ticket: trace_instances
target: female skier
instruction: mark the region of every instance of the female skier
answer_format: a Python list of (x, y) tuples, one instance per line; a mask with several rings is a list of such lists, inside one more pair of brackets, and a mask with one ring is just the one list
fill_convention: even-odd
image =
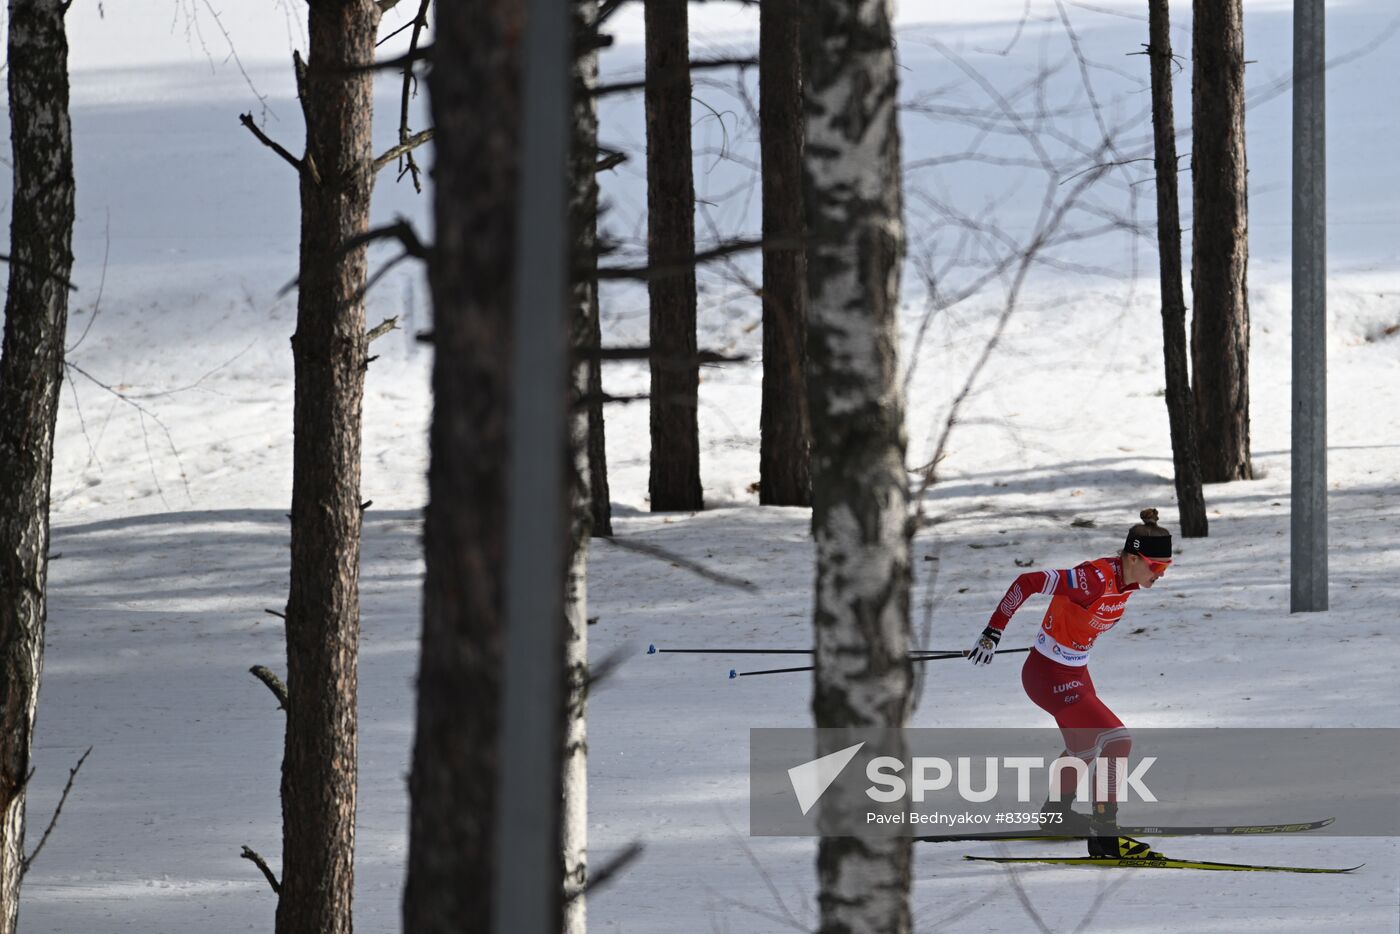
[(1029, 595), (1042, 592), (1052, 598), (1022, 672), (1022, 683), (1028, 698), (1055, 718), (1065, 740), (1065, 755), (1089, 761), (1100, 756), (1107, 766), (1107, 800), (1094, 800), (1092, 815), (1087, 819), (1071, 810), (1076, 776), (1072, 770), (1061, 770), (1059, 795), (1051, 795), (1043, 811), (1061, 814), (1060, 821), (1045, 827), (1070, 835), (1087, 835), (1089, 856), (1115, 858), (1157, 858), (1145, 843), (1117, 833), (1117, 761), (1128, 759), (1132, 738), (1118, 717), (1098, 698), (1087, 667), (1091, 648), (1098, 637), (1120, 621), (1132, 592), (1150, 587), (1167, 571), (1172, 559), (1171, 533), (1157, 524), (1158, 510), (1145, 508), (1140, 514), (1143, 523), (1130, 528), (1123, 549), (1117, 555), (1086, 561), (1069, 570), (1045, 570), (1024, 573), (1011, 585), (968, 655), (973, 664), (989, 664), (1008, 621)]

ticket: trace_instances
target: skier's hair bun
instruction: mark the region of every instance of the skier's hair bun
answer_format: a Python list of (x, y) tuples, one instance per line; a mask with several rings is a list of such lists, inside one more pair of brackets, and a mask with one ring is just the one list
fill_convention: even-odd
[(1129, 531), (1121, 555), (1135, 554), (1143, 555), (1160, 560), (1170, 560), (1172, 555), (1171, 535), (1169, 531), (1158, 524), (1159, 511), (1151, 507), (1140, 511), (1142, 523), (1132, 527)]

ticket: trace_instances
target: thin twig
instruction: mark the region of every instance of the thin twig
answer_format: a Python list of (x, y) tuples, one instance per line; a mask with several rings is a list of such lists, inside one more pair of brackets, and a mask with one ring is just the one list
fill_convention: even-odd
[[(688, 61), (688, 70), (692, 72), (732, 67), (746, 68), (758, 66), (758, 60), (753, 57), (729, 57)], [(592, 94), (597, 97), (640, 90), (645, 90), (647, 83), (645, 79), (640, 80), (596, 85)]]
[(163, 490), (155, 471), (154, 459), (151, 454), (145, 431), (144, 419), (149, 416), (162, 431), (180, 472), (180, 477), (188, 499), (192, 502), (193, 498), (183, 464), (169, 428), (155, 413), (143, 406), (132, 397), (101, 381), (72, 361), (64, 360), (65, 368), (74, 371), (136, 410), (145, 443), (149, 465), (158, 495), (165, 502)]
[[(429, 254), (429, 250), (418, 237), (411, 224), (402, 217), (393, 223), (358, 234), (348, 240), (339, 248), (338, 255), (342, 257), (365, 245), (382, 240), (395, 240), (403, 246), (404, 254), (389, 263), (390, 268), (406, 257), (411, 257), (426, 260)], [(374, 275), (352, 296), (352, 300), (358, 301), (368, 290), (389, 268), (384, 268)], [(300, 275), (290, 281), (279, 290), (279, 297), (284, 296), (300, 285)]]
[(751, 359), (746, 355), (726, 355), (711, 351), (699, 351), (691, 356), (655, 355), (654, 350), (646, 345), (635, 347), (605, 347), (582, 351), (578, 355), (581, 360), (598, 360), (608, 362), (638, 360), (655, 360), (686, 366), (700, 364), (745, 363)]
[[(408, 156), (411, 152), (432, 139), (435, 131), (431, 128), (408, 137), (375, 159), (372, 165), (373, 171), (377, 173), (390, 163), (403, 156)], [(418, 188), (417, 177), (415, 172), (415, 188)]]
[[(402, 81), (399, 138), (400, 146), (407, 145), (411, 139), (409, 120), (410, 99), (416, 92), (416, 80), (411, 62), (404, 65), (402, 72)], [(420, 6), (411, 23), (412, 31), (408, 52), (411, 56), (417, 49), (423, 31), (428, 25), (428, 11), (432, 0), (420, 0)], [(397, 177), (401, 180), (404, 174), (410, 174), (416, 192), (421, 193), (421, 171), (412, 154), (412, 147), (401, 152), (404, 163)]]
[(240, 122), (252, 132), (259, 141), (279, 155), (300, 173), (304, 167), (303, 161), (295, 157), (290, 152), (267, 136), (256, 124), (253, 119), (251, 113), (240, 114)]
[(21, 268), (31, 269), (37, 272), (42, 276), (63, 285), (71, 292), (77, 292), (78, 288), (68, 279), (51, 271), (43, 269), (34, 264), (18, 259), (11, 255), (0, 253), (0, 260)]
[(33, 863), (37, 858), (54, 829), (74, 783), (77, 774), (91, 752), (93, 747), (89, 746), (74, 766), (70, 769), (70, 773), (58, 803), (48, 825), (32, 853), (21, 860), (20, 875), (21, 879), (25, 876)]
[(106, 222), (104, 226), (104, 255), (97, 294), (92, 307), (90, 317), (82, 333), (76, 342), (65, 350), (65, 357), (72, 355), (83, 343), (100, 313), (101, 302), (105, 288), (105, 280), (108, 268), (108, 262), (110, 250), (110, 208), (106, 213)]
[(628, 267), (599, 267), (597, 274), (598, 280), (652, 280), (683, 274), (698, 265), (734, 254), (758, 249), (767, 250), (792, 250), (804, 245), (801, 238), (786, 237), (763, 240), (739, 239), (707, 250), (696, 252), (689, 262)]

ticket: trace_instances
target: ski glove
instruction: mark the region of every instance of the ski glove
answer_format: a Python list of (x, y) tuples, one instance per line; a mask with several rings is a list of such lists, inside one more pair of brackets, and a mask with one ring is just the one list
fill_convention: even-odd
[(999, 630), (989, 626), (984, 629), (972, 648), (968, 653), (969, 660), (975, 665), (985, 665), (991, 662), (1002, 634)]

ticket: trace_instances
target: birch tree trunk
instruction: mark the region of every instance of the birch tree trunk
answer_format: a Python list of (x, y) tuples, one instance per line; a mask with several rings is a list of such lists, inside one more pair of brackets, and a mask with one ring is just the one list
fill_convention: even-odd
[(46, 613), (50, 488), (54, 437), (64, 360), (75, 192), (64, 15), (68, 5), (60, 0), (12, 0), (9, 6), (8, 81), (13, 167), (8, 282), (0, 373), (0, 934), (15, 934), (24, 864), (26, 789), (42, 668)]
[(1248, 355), (1249, 327), (1247, 284), (1248, 239), (1242, 0), (1195, 0), (1193, 28), (1193, 261), (1192, 375), (1203, 481), (1222, 482), (1250, 478)]
[[(760, 504), (811, 506), (810, 431), (806, 402), (806, 252), (795, 247), (763, 250), (763, 366), (760, 426)], [(765, 0), (760, 11), (759, 65), (763, 240), (799, 240), (803, 230), (801, 179), (803, 131), (800, 38), (801, 13), (798, 0)]]
[(1149, 0), (1149, 42), (1158, 216), (1158, 236), (1166, 394), (1181, 531), (1185, 538), (1208, 536), (1208, 521), (1204, 506), (1199, 455), (1188, 371), (1178, 187), (1178, 158), (1175, 138), (1170, 33), (1169, 0)]
[(435, 129), (434, 206), (436, 241), (428, 267), (434, 311), (433, 415), (430, 431), (429, 497), (424, 532), (426, 572), (414, 750), (410, 787), (409, 855), (403, 914), (405, 934), (483, 932), (492, 931), (500, 669), (502, 665), (508, 451), (507, 412), (519, 169), (523, 5), (513, 0), (469, 0), (439, 5), (428, 85)]
[[(817, 548), (814, 715), (817, 728), (905, 726), (911, 705), (909, 521), (904, 406), (897, 374), (898, 281), (904, 245), (896, 101), (897, 76), (888, 0), (816, 0), (803, 10), (802, 67), (806, 123), (803, 187), (809, 244), (808, 378), (812, 437), (813, 529)], [(908, 932), (911, 848), (909, 838), (822, 837), (818, 857), (821, 932)], [(816, 755), (838, 751), (824, 733)]]
[(565, 650), (565, 715), (562, 775), (561, 844), (564, 883), (562, 931), (566, 934), (586, 934), (587, 756), (586, 707), (588, 674), (587, 593), (588, 546), (596, 510), (590, 496), (591, 410), (581, 402), (588, 396), (599, 361), (587, 353), (600, 345), (595, 338), (598, 312), (596, 275), (598, 194), (597, 173), (597, 108), (594, 94), (598, 73), (598, 55), (595, 40), (598, 0), (574, 0), (573, 143), (570, 161), (571, 183), (570, 215), (571, 239), (572, 366), (570, 424), (570, 537), (565, 590), (566, 639)]
[[(597, 351), (602, 345), (598, 289), (596, 278), (597, 256), (598, 183), (597, 178), (598, 131), (597, 104), (591, 93), (597, 84), (599, 43), (596, 0), (577, 0), (576, 47), (575, 147), (579, 158), (586, 152), (592, 161), (588, 166), (576, 165), (576, 171), (587, 176), (588, 190), (578, 189), (583, 200), (577, 207), (592, 213), (580, 235), (585, 237), (592, 250), (581, 259), (590, 276), (585, 341), (589, 351)], [(607, 466), (601, 358), (591, 357), (586, 369), (588, 487), (591, 516), (590, 535), (609, 537), (613, 535)]]
[(314, 0), (309, 5), (309, 56), (301, 91), (307, 136), (301, 176), (301, 239), (297, 329), (292, 341), (295, 370), (293, 490), (291, 517), (291, 574), (286, 616), (288, 704), (281, 791), (283, 814), (283, 874), (276, 921), (277, 934), (347, 934), (351, 933), (357, 779), (361, 415), (367, 347), (363, 297), (367, 266), (364, 246), (346, 253), (344, 243), (367, 230), (374, 174), (371, 139), (374, 50), (380, 14), (374, 0)]
[(651, 361), (650, 420), (651, 441), (649, 485), (652, 511), (690, 511), (703, 509), (698, 436), (698, 374), (696, 324), (697, 305), (694, 254), (694, 198), (691, 135), (691, 82), (689, 69), (687, 0), (650, 0), (645, 4), (647, 165), (649, 261), (653, 266), (672, 267), (677, 271), (649, 280)]

